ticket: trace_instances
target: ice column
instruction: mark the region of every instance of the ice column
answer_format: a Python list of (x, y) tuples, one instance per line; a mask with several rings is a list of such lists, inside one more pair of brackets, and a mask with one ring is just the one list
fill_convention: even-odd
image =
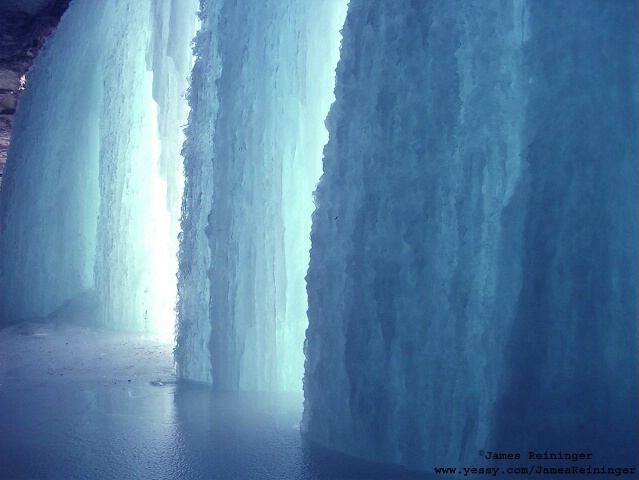
[(173, 336), (180, 198), (182, 187), (180, 151), (188, 110), (185, 97), (191, 65), (190, 41), (194, 30), (197, 1), (74, 0), (29, 77), (28, 87), (21, 103), (2, 200), (2, 247), (0, 255), (3, 316), (9, 320), (46, 316), (81, 299), (97, 299), (99, 321), (112, 328)]
[(172, 337), (174, 325), (174, 307), (177, 297), (177, 241), (180, 198), (182, 187), (180, 147), (184, 138), (181, 129), (185, 125), (188, 111), (184, 96), (191, 65), (189, 44), (194, 29), (196, 2), (108, 2), (105, 17), (109, 23), (105, 40), (104, 87), (104, 104), (101, 116), (100, 169), (101, 200), (97, 231), (110, 233), (98, 236), (96, 270), (97, 290), (103, 323), (117, 329), (148, 331)]
[[(635, 452), (637, 408), (637, 273), (627, 265), (637, 265), (637, 71), (637, 8), (634, 2), (569, 4), (563, 2), (487, 1), (350, 1), (336, 83), (336, 99), (327, 121), (331, 139), (325, 150), (324, 172), (317, 190), (308, 281), (309, 321), (306, 350), (304, 429), (309, 438), (328, 447), (365, 458), (423, 468), (479, 464), (478, 449), (512, 452), (551, 448)], [(607, 421), (619, 435), (612, 446), (604, 442)]]
[(219, 19), (219, 2), (202, 2), (199, 14), (200, 28), (195, 37), (193, 51), (196, 58), (193, 67), (188, 99), (191, 109), (189, 114), (184, 147), (184, 172), (185, 180), (182, 207), (178, 278), (177, 331), (175, 356), (179, 375), (184, 378), (208, 383), (212, 382), (209, 344), (211, 332), (211, 287), (208, 276), (211, 266), (211, 251), (208, 244), (209, 218), (213, 196), (213, 174), (214, 138), (219, 107), (217, 84), (222, 70), (218, 50), (217, 26)]
[(104, 1), (75, 1), (62, 19), (56, 32), (37, 58), (28, 76), (27, 88), (22, 94), (13, 130), (0, 199), (1, 218), (0, 245), (0, 317), (4, 322), (46, 316), (67, 302), (83, 295), (94, 288), (94, 265), (99, 188), (98, 179), (100, 131), (99, 122), (103, 96), (101, 81), (102, 37), (101, 19)]
[(570, 3), (546, 2), (529, 1), (530, 37), (525, 54), (529, 87), (525, 130), (526, 190), (517, 192), (518, 202), (527, 202), (523, 218), (522, 285), (510, 328), (503, 340), (508, 346), (503, 362), (505, 373), (496, 410), (493, 442), (497, 447), (567, 449), (596, 452), (597, 463), (608, 466), (636, 463), (639, 388), (638, 327), (638, 180), (638, 100), (639, 6), (634, 1)]
[(216, 388), (228, 390), (301, 390), (304, 331), (306, 327), (304, 277), (307, 270), (312, 192), (321, 170), (320, 153), (327, 136), (322, 124), (330, 103), (339, 38), (340, 14), (344, 17), (344, 2), (268, 1), (231, 2), (221, 1), (201, 1), (201, 29), (195, 40), (195, 62), (189, 100), (192, 108), (185, 147), (185, 189), (180, 256), (177, 360), (181, 377), (212, 382)]

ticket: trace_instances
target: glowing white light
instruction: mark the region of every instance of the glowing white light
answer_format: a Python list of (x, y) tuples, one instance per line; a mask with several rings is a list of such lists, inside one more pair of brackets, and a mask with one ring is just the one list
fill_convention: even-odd
[[(145, 148), (149, 156), (155, 159), (155, 169), (149, 172), (146, 188), (149, 196), (149, 209), (144, 230), (144, 246), (147, 256), (145, 276), (145, 290), (144, 300), (146, 312), (146, 331), (165, 341), (173, 340), (175, 327), (175, 306), (177, 299), (177, 279), (176, 274), (178, 266), (177, 258), (178, 244), (175, 228), (180, 212), (167, 210), (167, 182), (159, 171), (159, 162), (162, 145), (157, 135), (149, 134)], [(150, 113), (149, 118), (157, 119), (158, 104), (151, 98), (148, 107)], [(179, 169), (178, 180), (181, 198), (184, 180), (181, 169)], [(183, 135), (176, 135), (174, 141), (181, 143)], [(157, 132), (157, 128), (154, 124), (152, 131)]]
[[(307, 85), (305, 103), (299, 123), (299, 130), (294, 157), (283, 164), (283, 216), (285, 228), (285, 246), (287, 281), (286, 319), (278, 327), (278, 386), (279, 390), (301, 391), (304, 363), (303, 344), (308, 321), (306, 314), (308, 307), (305, 278), (309, 265), (311, 217), (314, 210), (313, 191), (318, 182), (322, 172), (323, 149), (328, 140), (328, 132), (323, 124), (331, 106), (334, 101), (335, 71), (340, 55), (341, 29), (344, 23), (348, 6), (348, 0), (334, 3), (333, 17), (323, 27), (308, 33)], [(333, 33), (327, 39), (326, 31)]]

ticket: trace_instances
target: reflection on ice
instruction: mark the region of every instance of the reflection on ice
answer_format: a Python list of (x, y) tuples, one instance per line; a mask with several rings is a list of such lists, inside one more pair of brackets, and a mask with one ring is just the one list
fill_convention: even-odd
[(382, 468), (316, 447), (302, 439), (299, 427), (302, 411), (302, 397), (298, 394), (254, 394), (216, 393), (207, 385), (177, 383), (173, 374), (172, 345), (149, 338), (74, 325), (25, 323), (0, 329), (0, 477), (15, 479), (173, 479), (287, 479), (312, 480), (418, 478), (395, 468)]

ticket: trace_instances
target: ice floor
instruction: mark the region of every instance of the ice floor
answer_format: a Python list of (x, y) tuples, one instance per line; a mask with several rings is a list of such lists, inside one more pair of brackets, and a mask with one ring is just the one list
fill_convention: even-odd
[(177, 383), (173, 372), (172, 345), (149, 338), (88, 328), (79, 324), (54, 325), (22, 323), (0, 330), (0, 479), (155, 479), (175, 479), (265, 480), (276, 479), (318, 480), (430, 478), (390, 468), (383, 468), (320, 449), (303, 441), (299, 432), (302, 404), (301, 396), (244, 394), (238, 395), (214, 393), (208, 386)]

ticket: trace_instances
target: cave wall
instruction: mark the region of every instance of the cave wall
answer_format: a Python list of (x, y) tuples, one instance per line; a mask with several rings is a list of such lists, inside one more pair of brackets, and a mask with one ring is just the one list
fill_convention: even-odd
[(324, 155), (324, 172), (315, 194), (311, 257), (308, 275), (309, 322), (306, 349), (304, 428), (309, 438), (325, 446), (372, 460), (396, 463), (419, 469), (460, 465), (488, 466), (476, 454), (482, 449), (504, 452), (550, 451), (595, 452), (603, 464), (634, 461), (637, 449), (638, 336), (637, 273), (637, 3), (633, 1), (447, 1), (350, 0), (337, 76), (336, 100), (326, 121), (331, 135)]
[(179, 274), (178, 331), (176, 353), (178, 372), (182, 378), (208, 382), (219, 390), (301, 390), (304, 332), (306, 327), (304, 277), (308, 262), (310, 218), (313, 207), (312, 192), (321, 172), (321, 149), (327, 137), (323, 122), (332, 98), (333, 78), (345, 1), (269, 0), (238, 2), (227, 0), (207, 0), (200, 3), (202, 27), (194, 41), (196, 58), (189, 95), (191, 109), (184, 152), (186, 181), (183, 208)]
[(0, 319), (6, 322), (49, 317), (72, 304), (92, 303), (99, 310), (88, 317), (114, 329), (156, 333), (173, 336), (176, 293), (177, 243), (182, 164), (179, 155), (188, 108), (184, 98), (191, 66), (190, 42), (195, 30), (196, 1), (77, 0), (71, 3), (58, 28), (27, 74), (27, 83), (16, 113), (0, 199)]

